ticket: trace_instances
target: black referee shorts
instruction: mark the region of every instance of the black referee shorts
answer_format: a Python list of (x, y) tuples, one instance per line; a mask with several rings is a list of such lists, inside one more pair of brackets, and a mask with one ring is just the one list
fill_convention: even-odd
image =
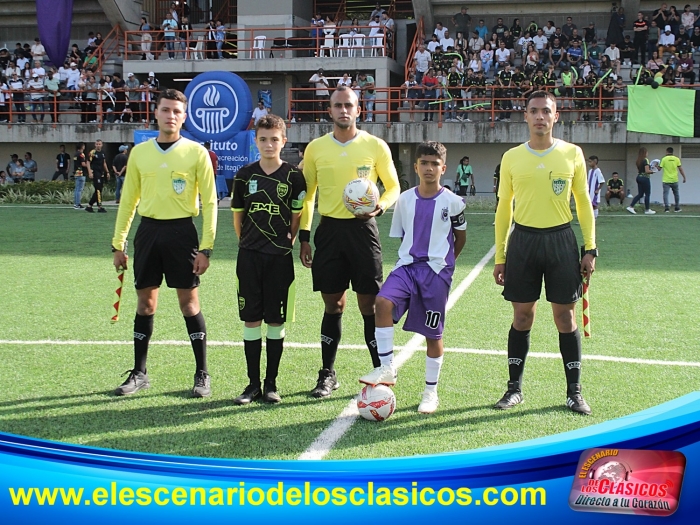
[(507, 245), (504, 291), (502, 293), (505, 299), (512, 302), (527, 303), (536, 301), (540, 298), (543, 276), (545, 285), (547, 301), (557, 304), (569, 304), (578, 301), (582, 293), (579, 252), (575, 235), (569, 224), (543, 229), (531, 228), (516, 224)]
[(377, 295), (383, 281), (382, 256), (378, 228), (375, 220), (349, 219), (338, 219), (323, 217), (314, 235), (315, 253), (312, 266), (313, 290), (328, 294), (333, 294), (343, 292), (348, 289), (351, 282), (354, 291), (359, 294)]
[(199, 244), (197, 231), (191, 217), (171, 220), (159, 220), (143, 217), (134, 239), (134, 284), (137, 289), (161, 286), (164, 274), (168, 288), (189, 289), (199, 286), (200, 280), (198, 276), (193, 273), (193, 267)]
[(293, 257), (292, 253), (285, 255), (274, 255), (262, 253), (256, 251), (239, 248), (236, 266), (236, 276), (239, 313), (241, 321), (248, 322), (254, 322), (264, 320), (266, 324), (280, 324), (285, 323), (287, 319), (294, 321), (294, 311), (295, 291)]

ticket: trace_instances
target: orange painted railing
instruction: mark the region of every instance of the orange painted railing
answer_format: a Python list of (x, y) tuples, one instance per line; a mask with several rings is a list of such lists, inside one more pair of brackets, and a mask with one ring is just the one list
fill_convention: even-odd
[(109, 33), (104, 38), (102, 43), (91, 53), (87, 55), (82, 65), (91, 69), (96, 72), (101, 72), (104, 64), (112, 55), (122, 56), (122, 51), (125, 45), (122, 40), (123, 36), (123, 32), (119, 26), (115, 25)]
[(415, 62), (414, 58), (415, 54), (418, 49), (419, 45), (425, 41), (424, 28), (424, 20), (422, 16), (417, 22), (416, 32), (412, 43), (407, 55), (407, 60), (405, 66), (405, 74), (404, 78), (408, 79), (408, 73), (413, 67)]

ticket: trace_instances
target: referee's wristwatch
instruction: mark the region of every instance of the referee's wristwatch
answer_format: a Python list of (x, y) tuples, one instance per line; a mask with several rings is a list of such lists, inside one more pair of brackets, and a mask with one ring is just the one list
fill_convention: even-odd
[(203, 249), (198, 252), (204, 255), (208, 258), (210, 258), (212, 254), (212, 250), (210, 249)]
[(113, 246), (111, 246), (111, 252), (114, 253), (118, 251), (122, 251), (120, 250), (119, 250)]
[(588, 250), (584, 252), (584, 255), (590, 255), (594, 257), (595, 259), (598, 255), (598, 250), (597, 248), (593, 248), (595, 249)]

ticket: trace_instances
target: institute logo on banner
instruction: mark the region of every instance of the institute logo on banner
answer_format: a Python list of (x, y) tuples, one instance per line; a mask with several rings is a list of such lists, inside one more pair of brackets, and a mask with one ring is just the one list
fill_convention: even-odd
[(238, 133), (247, 128), (252, 114), (252, 97), (249, 89), (244, 80), (232, 72), (213, 71), (197, 75), (188, 85), (185, 91), (188, 101), (187, 118), (185, 122), (186, 129), (195, 137), (203, 141), (218, 141), (223, 142), (232, 138)]
[(686, 464), (686, 458), (682, 453), (674, 451), (637, 450), (606, 448), (587, 449), (581, 455), (569, 498), (569, 506), (576, 511), (599, 512), (619, 514), (662, 516), (669, 516), (677, 510)]

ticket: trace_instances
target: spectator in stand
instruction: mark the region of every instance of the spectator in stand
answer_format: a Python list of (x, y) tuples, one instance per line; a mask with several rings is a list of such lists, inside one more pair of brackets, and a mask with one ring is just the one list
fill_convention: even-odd
[(12, 164), (8, 173), (11, 178), (15, 184), (21, 183), (24, 179), (26, 171), (23, 160), (15, 157), (18, 157), (13, 154), (14, 163)]
[(177, 9), (178, 5), (176, 2), (172, 2), (170, 6), (169, 12), (170, 12), (172, 18), (175, 22), (179, 24), (179, 14)]
[(439, 41), (443, 39), (445, 35), (444, 35), (447, 30), (447, 28), (443, 27), (442, 23), (440, 22), (436, 22), (436, 26), (433, 32), (433, 34), (437, 36), (437, 40)]
[[(543, 33), (551, 42), (551, 37), (556, 33), (557, 29), (553, 21), (549, 20), (551, 21), (547, 21), (546, 25), (541, 29), (543, 29)], [(530, 30), (531, 35), (533, 34), (532, 30), (531, 32)], [(535, 28), (535, 32), (536, 34), (536, 30)]]
[(178, 26), (177, 22), (173, 18), (171, 12), (167, 12), (165, 20), (161, 23), (161, 28), (164, 32), (165, 47), (168, 51), (168, 60), (173, 60), (175, 57), (174, 49), (176, 48), (174, 43)]
[(471, 22), (471, 16), (467, 13), (468, 9), (466, 6), (462, 6), (459, 13), (455, 14), (452, 18), (451, 21), (454, 27), (455, 34), (460, 31), (463, 35), (468, 35)]
[(689, 52), (691, 51), (690, 34), (687, 33), (684, 27), (681, 26), (679, 29), (679, 34), (676, 38), (676, 43), (677, 53), (679, 54), (684, 51)]
[(440, 45), (445, 52), (447, 52), (450, 47), (454, 48), (455, 42), (453, 38), (451, 38), (449, 31), (445, 30), (443, 38), (440, 41)]
[(25, 181), (35, 181), (37, 172), (38, 170), (38, 166), (35, 160), (33, 160), (31, 152), (26, 152), (24, 164), (25, 172), (22, 178)]
[(620, 51), (617, 47), (616, 42), (611, 42), (608, 48), (607, 47), (603, 55), (608, 57), (610, 61), (611, 67), (614, 69), (616, 74), (619, 75), (621, 63), (620, 60)]
[(681, 57), (678, 63), (678, 69), (681, 74), (683, 79), (687, 81), (691, 84), (695, 83), (696, 76), (694, 70), (694, 62), (692, 58), (687, 51), (681, 52)]
[(418, 49), (415, 53), (413, 58), (414, 60), (416, 71), (416, 81), (419, 85), (423, 83), (422, 82), (423, 77), (430, 67), (432, 58), (431, 53), (426, 50), (425, 44), (421, 42)]
[(515, 18), (512, 25), (510, 29), (510, 33), (514, 40), (515, 41), (516, 41), (523, 36), (524, 32), (524, 31), (520, 24), (520, 20), (519, 18)]
[(139, 28), (140, 33), (141, 31), (141, 42), (140, 47), (142, 54), (142, 60), (154, 60), (154, 56), (151, 51), (152, 43), (152, 36), (150, 32), (152, 31), (152, 27), (148, 22), (146, 17), (141, 17), (141, 22)]
[(309, 79), (309, 83), (313, 83), (315, 87), (316, 111), (316, 120), (319, 122), (327, 122), (326, 118), (328, 107), (328, 102), (330, 98), (329, 89), (329, 80), (325, 77), (323, 68), (319, 68), (315, 74)]
[(381, 33), (382, 29), (379, 16), (375, 16), (368, 24), (370, 28), (369, 34), (370, 44), (371, 46), (380, 45), (382, 40), (378, 38)]
[(58, 76), (53, 70), (49, 70), (49, 71), (43, 82), (46, 93), (47, 105), (46, 109), (48, 110), (52, 123), (59, 123), (60, 121), (58, 114), (60, 110), (60, 84)]
[(663, 27), (667, 24), (667, 20), (669, 13), (668, 7), (666, 3), (662, 3), (659, 9), (655, 10), (652, 15), (652, 21), (656, 22), (659, 27)]
[(345, 72), (342, 78), (338, 80), (337, 87), (344, 86), (350, 88), (352, 85), (352, 79), (347, 72)]
[(24, 90), (24, 82), (16, 72), (14, 72), (10, 81), (9, 82), (9, 88), (12, 93), (12, 101), (14, 105), (14, 111), (17, 115), (17, 123), (24, 123), (26, 120), (26, 111), (24, 103), (25, 99)]
[[(216, 59), (216, 24), (214, 20), (210, 20), (205, 30), (206, 50), (206, 59)], [(318, 43), (314, 37), (314, 49), (318, 49), (317, 48)], [(310, 52), (313, 53), (313, 50)]]
[[(524, 59), (527, 54), (529, 45), (533, 42), (531, 35), (529, 31), (525, 31), (515, 43), (514, 48), (516, 55), (521, 57)], [(534, 43), (533, 46), (534, 49)]]
[(623, 117), (625, 98), (626, 98), (626, 91), (627, 89), (621, 77), (618, 78), (615, 84), (614, 93), (614, 120), (619, 122), (623, 121), (622, 117)]
[(486, 76), (489, 72), (494, 59), (494, 52), (491, 48), (490, 44), (486, 43), (484, 47), (480, 53), (480, 57), (482, 65), (482, 71)]
[(560, 27), (556, 27), (554, 34), (548, 37), (548, 44), (554, 43), (553, 42), (556, 37), (560, 40), (562, 47), (567, 48), (569, 41), (568, 37), (563, 33)]
[(254, 110), (252, 114), (251, 120), (252, 126), (250, 126), (251, 129), (255, 127), (260, 119), (266, 116), (270, 113), (270, 108), (265, 107), (263, 99), (259, 99), (257, 107)]
[(126, 92), (128, 99), (128, 106), (132, 112), (132, 117), (137, 120), (140, 120), (139, 113), (139, 105), (141, 97), (139, 92), (140, 84), (138, 80), (131, 71), (127, 75), (125, 86)]
[(669, 10), (669, 14), (668, 14), (666, 23), (671, 26), (671, 30), (674, 36), (678, 37), (679, 31), (681, 24), (681, 20), (680, 15), (677, 11), (675, 6), (670, 6)]
[(59, 153), (56, 157), (56, 170), (51, 180), (53, 181), (57, 180), (61, 176), (63, 176), (63, 180), (66, 181), (68, 180), (68, 174), (70, 167), (70, 163), (71, 159), (69, 154), (65, 150), (65, 145), (59, 145)]
[(386, 11), (382, 8), (381, 3), (377, 2), (375, 8), (372, 12), (370, 16), (370, 20), (372, 20), (376, 17), (381, 17), (382, 13)]
[(16, 72), (19, 76), (21, 73), (21, 69), (16, 66), (16, 62), (14, 60), (10, 60), (7, 65), (3, 72), (6, 78), (9, 79), (11, 78), (13, 73)]
[(440, 45), (437, 34), (433, 34), (431, 37), (431, 41), (427, 44), (427, 48), (428, 50), (431, 54), (435, 52), (436, 48), (438, 48)]
[(0, 123), (7, 123), (8, 121), (9, 106), (10, 102), (9, 93), (9, 87), (7, 84), (7, 80), (4, 75), (0, 74)]
[(499, 17), (497, 20), (496, 26), (495, 24), (492, 29), (492, 33), (494, 33), (499, 36), (502, 35), (503, 32), (507, 30), (507, 27), (503, 24), (503, 19)]
[(71, 90), (77, 90), (79, 89), (78, 85), (80, 81), (81, 74), (77, 67), (77, 64), (74, 62), (70, 62), (69, 69), (66, 73), (67, 80), (66, 81), (66, 89)]
[(32, 75), (37, 74), (42, 81), (45, 76), (46, 76), (46, 70), (42, 66), (42, 62), (38, 60), (34, 62), (34, 66), (32, 69)]
[(694, 54), (700, 52), (700, 27), (697, 26), (693, 28), (693, 33), (690, 39), (692, 53)]
[(423, 92), (424, 102), (423, 106), (425, 111), (423, 121), (433, 121), (433, 108), (429, 104), (437, 98), (438, 79), (435, 76), (435, 71), (433, 67), (431, 67), (424, 77), (422, 82), (424, 90)]
[(151, 93), (152, 88), (150, 83), (148, 79), (143, 82), (141, 86), (140, 97), (141, 103), (140, 101), (141, 122), (146, 123), (150, 118), (151, 120), (154, 118), (153, 113), (150, 108), (152, 100)]
[(595, 25), (594, 22), (590, 22), (588, 27), (584, 29), (584, 40), (586, 44), (590, 44), (593, 40), (597, 38)]
[(630, 63), (635, 59), (636, 51), (633, 43), (631, 40), (629, 35), (625, 35), (624, 40), (620, 48), (620, 53), (622, 61), (626, 63)]
[(381, 16), (380, 22), (388, 47), (392, 44), (393, 40), (393, 36), (395, 31), (395, 21), (389, 17), (388, 11), (384, 11)]
[(21, 76), (25, 82), (25, 83), (30, 81), (32, 77), (32, 69), (31, 65), (29, 61), (26, 61), (24, 65)]
[(646, 67), (653, 73), (651, 74), (658, 72), (665, 64), (662, 58), (660, 58), (657, 51), (653, 51), (650, 59), (647, 63)]
[[(538, 29), (536, 36), (532, 39), (535, 46), (536, 51), (538, 52), (540, 56), (543, 56), (546, 51), (550, 41), (547, 38), (544, 34), (542, 29)], [(561, 38), (560, 43), (561, 45)]]
[(118, 123), (121, 122), (121, 115), (122, 115), (126, 105), (126, 83), (118, 72), (115, 72), (111, 84), (112, 91), (114, 98), (114, 104), (113, 113), (114, 121)]
[(225, 28), (221, 20), (216, 20), (216, 30), (215, 37), (216, 41), (217, 57), (219, 59), (223, 59), (223, 46), (225, 42), (226, 32)]
[(84, 49), (84, 53), (85, 55), (89, 55), (94, 52), (97, 47), (95, 34), (93, 32), (89, 32), (88, 35), (87, 44), (85, 48)]
[(567, 54), (566, 50), (562, 47), (560, 42), (558, 38), (555, 38), (552, 44), (549, 49), (549, 63), (554, 65), (555, 68), (563, 69), (564, 66), (568, 64), (567, 59)]
[(496, 75), (499, 69), (504, 69), (506, 65), (510, 65), (511, 57), (510, 51), (506, 47), (504, 41), (500, 41), (498, 49), (496, 49), (495, 54), (495, 65), (494, 74)]
[(194, 33), (194, 29), (187, 16), (183, 16), (180, 26), (180, 35), (181, 47), (184, 59), (188, 60), (196, 48), (198, 39), (196, 34)]
[(478, 31), (474, 30), (471, 37), (468, 42), (468, 50), (478, 55), (483, 48), (485, 43), (483, 39), (479, 35)]
[(417, 82), (416, 77), (413, 73), (409, 73), (407, 81), (401, 86), (405, 88), (405, 96), (409, 106), (409, 118), (410, 122), (415, 122), (415, 115), (414, 111), (417, 106), (417, 100), (421, 98), (421, 93), (420, 84)]
[(681, 27), (684, 27), (689, 34), (692, 34), (693, 30), (697, 17), (692, 11), (690, 5), (685, 5), (683, 13), (681, 15)]
[(0, 171), (0, 185), (5, 186), (3, 185), (13, 184), (12, 179), (8, 177), (6, 171), (2, 170), (4, 171)]
[(572, 17), (568, 16), (566, 20), (566, 24), (562, 27), (562, 33), (567, 36), (567, 37), (570, 41), (573, 34), (573, 30), (578, 28), (577, 27), (574, 23), (573, 24)]
[(44, 108), (43, 104), (44, 96), (44, 85), (42, 80), (40, 80), (38, 74), (35, 73), (26, 85), (29, 92), (30, 100), (30, 109), (32, 116), (32, 122), (35, 123), (43, 122), (44, 118)]
[(42, 62), (44, 58), (46, 52), (44, 47), (41, 43), (39, 36), (34, 39), (34, 43), (31, 47), (32, 60)]
[(365, 122), (373, 122), (373, 114), (376, 96), (374, 77), (363, 72), (358, 74), (358, 85), (362, 91), (362, 99), (364, 106), (365, 118)]
[(481, 38), (485, 43), (490, 33), (488, 28), (485, 24), (484, 20), (480, 19), (477, 26), (475, 30), (476, 30), (480, 38)]
[(632, 61), (643, 65), (646, 61), (646, 53), (650, 27), (642, 12), (637, 12), (637, 18), (633, 25), (634, 38), (633, 43), (635, 50), (635, 59)]
[(659, 36), (658, 49), (658, 54), (660, 58), (663, 58), (665, 52), (668, 52), (672, 54), (676, 53), (675, 40), (675, 35), (672, 34), (670, 25), (666, 25), (664, 28), (664, 32)]
[(621, 7), (612, 13), (606, 37), (606, 45), (610, 46), (611, 43), (616, 43), (616, 45), (620, 45), (623, 41), (626, 19), (623, 8)]
[(583, 51), (580, 46), (580, 41), (574, 40), (571, 45), (567, 51), (567, 61), (572, 68), (576, 68), (577, 72), (581, 66), (583, 62)]
[(541, 73), (543, 71), (539, 67), (541, 64), (541, 60), (539, 55), (535, 49), (534, 44), (529, 44), (528, 47), (524, 62), (524, 69), (528, 76), (531, 76), (538, 68)]

